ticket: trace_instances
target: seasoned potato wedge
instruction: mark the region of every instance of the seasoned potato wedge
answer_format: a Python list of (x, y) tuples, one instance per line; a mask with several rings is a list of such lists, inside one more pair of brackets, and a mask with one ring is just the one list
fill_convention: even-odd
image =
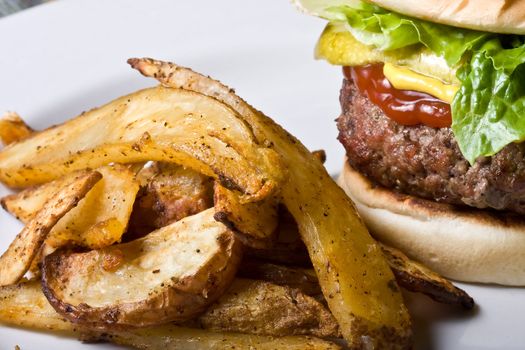
[[(66, 244), (72, 244), (92, 249), (102, 248), (119, 241), (127, 226), (138, 189), (138, 183), (135, 179), (135, 174), (125, 166), (117, 164), (96, 169), (103, 177), (74, 208), (63, 217), (53, 228), (47, 238), (45, 244), (49, 253)], [(2, 202), (6, 209), (24, 221), (32, 218), (64, 182), (69, 181), (70, 175), (50, 183), (24, 190), (16, 194), (5, 197)]]
[(200, 212), (213, 206), (213, 181), (208, 177), (187, 168), (172, 163), (155, 163), (139, 172), (138, 177), (143, 183), (136, 200), (130, 220), (128, 233), (129, 237), (139, 237), (156, 229), (167, 225), (186, 217)]
[(70, 333), (74, 332), (76, 328), (72, 323), (68, 321), (55, 311), (42, 292), (40, 280), (34, 280), (12, 285), (0, 287), (0, 323), (29, 328)]
[(61, 189), (69, 182), (83, 172), (83, 171), (74, 172), (54, 181), (40, 185), (27, 188), (17, 193), (11, 194), (4, 197), (0, 200), (0, 203), (4, 209), (26, 225), (42, 207)]
[(216, 183), (214, 187), (214, 197), (215, 219), (221, 222), (237, 233), (245, 245), (257, 248), (265, 247), (269, 247), (277, 226), (278, 220), (277, 210), (278, 208), (278, 202), (277, 198), (269, 197), (263, 200), (251, 203), (241, 203), (238, 194)]
[(230, 350), (235, 349), (268, 350), (284, 349), (289, 350), (334, 350), (341, 349), (340, 346), (332, 342), (314, 337), (306, 336), (293, 336), (277, 337), (237, 333), (222, 332), (218, 333), (205, 330), (166, 325), (153, 328), (122, 332), (113, 332), (109, 335), (103, 338), (115, 343), (123, 345), (131, 346), (138, 349), (155, 350)]
[(307, 247), (329, 307), (340, 324), (341, 330), (350, 347), (357, 348), (410, 348), (412, 334), (410, 318), (397, 284), (380, 248), (369, 234), (365, 226), (357, 214), (351, 201), (330, 177), (321, 163), (295, 138), (271, 120), (245, 102), (226, 86), (209, 78), (174, 64), (146, 59), (129, 59), (129, 63), (144, 75), (156, 78), (165, 86), (193, 91), (210, 96), (230, 106), (241, 115), (251, 127), (257, 140), (268, 143), (281, 157), (288, 172), (287, 180), (281, 187), (282, 201), (297, 221), (302, 238)]
[(0, 139), (1, 143), (5, 146), (22, 140), (30, 136), (34, 131), (31, 127), (29, 127), (17, 113), (11, 112), (7, 112), (0, 120)]
[(399, 250), (382, 244), (382, 249), (393, 271), (400, 286), (410, 291), (422, 293), (428, 296), (434, 300), (441, 303), (460, 305), (466, 309), (472, 309), (474, 306), (474, 300), (463, 290), (455, 286), (448, 280), (423, 265), (411, 260)]
[(150, 329), (119, 331), (115, 330), (100, 332), (85, 329), (66, 320), (55, 311), (49, 303), (42, 292), (39, 281), (30, 281), (11, 286), (0, 287), (0, 323), (4, 324), (41, 330), (48, 330), (72, 335), (91, 340), (107, 340), (141, 349), (163, 350), (168, 349), (186, 350), (216, 349), (220, 350), (233, 349), (271, 350), (284, 348), (294, 350), (310, 349), (315, 350), (327, 350), (340, 349), (340, 347), (330, 342), (307, 336), (293, 336), (276, 338), (268, 336), (223, 332), (216, 333), (206, 330), (187, 328), (169, 325), (158, 326)]
[(126, 229), (133, 206), (139, 187), (133, 172), (124, 166), (116, 164), (111, 166), (105, 166), (97, 169), (103, 176), (102, 180), (95, 186), (79, 204), (79, 205), (64, 217), (51, 232), (45, 244), (54, 250), (69, 243), (91, 249), (96, 249), (105, 247), (120, 241), (122, 235)]
[(101, 178), (101, 174), (94, 171), (86, 171), (79, 174), (72, 179), (60, 190), (41, 208), (33, 219), (29, 221), (22, 231), (18, 234), (7, 250), (0, 258), (0, 286), (17, 283), (28, 270), (31, 263), (50, 231), (62, 217), (78, 204), (78, 203), (87, 193)]
[(239, 269), (238, 276), (240, 277), (266, 281), (281, 286), (287, 286), (299, 290), (303, 293), (311, 296), (320, 295), (322, 292), (317, 278), (314, 271), (305, 269), (283, 266), (256, 260), (244, 259)]
[(202, 328), (220, 332), (225, 331), (278, 336), (295, 335), (312, 335), (320, 337), (340, 337), (339, 327), (335, 319), (323, 305), (313, 298), (296, 289), (286, 286), (282, 286), (262, 281), (242, 279), (236, 279), (226, 293), (222, 296), (199, 317), (199, 323)]
[(155, 231), (143, 238), (127, 243), (82, 253), (58, 251), (46, 257), (42, 267), (42, 282), (45, 295), (56, 310), (66, 318), (74, 322), (104, 329), (120, 326), (144, 327), (174, 321), (186, 321), (200, 313), (220, 296), (230, 284), (237, 270), (241, 255), (241, 246), (231, 231), (213, 219), (213, 208), (202, 212)]
[(228, 106), (208, 96), (185, 90), (156, 87), (139, 91), (115, 100), (104, 106), (90, 111), (60, 125), (41, 132), (25, 140), (7, 147), (0, 152), (0, 180), (10, 187), (24, 187), (49, 181), (79, 169), (94, 168), (111, 163), (132, 163), (152, 160), (182, 164), (206, 175), (216, 177), (225, 187), (243, 192), (245, 201), (258, 200), (271, 194), (283, 177), (280, 160), (276, 152), (254, 138), (251, 129), (241, 117)]

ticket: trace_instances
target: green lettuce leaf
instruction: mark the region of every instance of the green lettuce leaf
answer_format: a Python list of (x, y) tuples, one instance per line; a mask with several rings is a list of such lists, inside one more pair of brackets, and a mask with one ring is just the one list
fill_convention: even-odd
[(506, 56), (500, 51), (491, 56), (491, 52), (483, 51), (474, 54), (470, 63), (463, 66), (457, 74), (462, 84), (451, 105), (453, 118), (452, 129), (462, 153), (472, 165), (479, 156), (490, 156), (495, 154), (507, 145), (514, 142), (521, 142), (525, 140), (525, 65), (520, 64), (515, 68), (515, 61), (524, 62), (523, 48), (514, 49)]
[(336, 6), (331, 6), (320, 12), (321, 16), (331, 21), (344, 24), (347, 30), (359, 41), (382, 50), (396, 50), (414, 45), (423, 45), (439, 56), (445, 58), (450, 67), (458, 68), (458, 76), (461, 86), (452, 103), (452, 130), (464, 157), (472, 164), (481, 156), (492, 156), (510, 143), (525, 141), (525, 40), (523, 36), (513, 35), (501, 35), (453, 27), (429, 22), (401, 15), (359, 0), (339, 0)]

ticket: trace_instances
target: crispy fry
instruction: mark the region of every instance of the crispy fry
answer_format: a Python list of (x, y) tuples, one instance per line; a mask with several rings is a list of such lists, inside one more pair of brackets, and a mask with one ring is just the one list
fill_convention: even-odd
[(155, 163), (140, 172), (138, 176), (143, 184), (133, 208), (133, 212), (131, 216), (127, 235), (127, 239), (140, 237), (149, 232), (177, 221), (185, 217), (193, 215), (213, 206), (213, 181), (209, 178), (192, 170), (175, 164), (165, 163)]
[(31, 281), (12, 286), (0, 287), (0, 323), (40, 330), (49, 330), (65, 334), (79, 336), (85, 339), (96, 340), (98, 339), (112, 341), (119, 344), (131, 346), (141, 349), (162, 350), (169, 349), (186, 350), (215, 349), (221, 350), (232, 349), (272, 350), (282, 348), (294, 350), (308, 349), (313, 350), (333, 350), (341, 348), (333, 343), (312, 337), (300, 336), (294, 336), (277, 338), (247, 334), (221, 332), (217, 333), (199, 329), (194, 329), (168, 325), (159, 326), (151, 329), (103, 332), (92, 331), (71, 323), (60, 316), (50, 305), (41, 290), (39, 281)]
[(0, 258), (0, 286), (17, 283), (28, 270), (30, 265), (38, 250), (51, 230), (63, 216), (78, 204), (78, 203), (87, 193), (102, 177), (100, 173), (92, 171), (86, 171), (79, 174), (68, 183), (50, 199), (35, 216), (16, 237), (7, 250)]
[(382, 249), (395, 275), (399, 285), (410, 291), (422, 293), (428, 296), (434, 300), (441, 303), (460, 305), (466, 309), (472, 309), (474, 306), (474, 300), (463, 290), (455, 286), (448, 280), (423, 265), (411, 260), (400, 251), (394, 248), (381, 244)]
[(242, 279), (236, 279), (226, 293), (202, 315), (198, 319), (201, 327), (219, 332), (224, 331), (277, 336), (296, 335), (312, 335), (320, 337), (340, 337), (339, 328), (336, 321), (327, 309), (318, 301), (296, 289), (286, 286), (280, 286), (268, 282)]
[(51, 198), (71, 179), (79, 175), (77, 171), (64, 177), (48, 183), (38, 186), (33, 186), (16, 193), (8, 195), (0, 199), (0, 203), (5, 210), (14, 216), (23, 223), (27, 224), (34, 216), (45, 204)]
[(74, 322), (104, 330), (119, 326), (144, 327), (174, 321), (187, 321), (202, 312), (224, 292), (234, 278), (241, 256), (241, 246), (231, 231), (213, 219), (213, 209), (209, 209), (151, 233), (145, 237), (134, 241), (84, 253), (58, 251), (46, 257), (42, 267), (42, 282), (44, 293), (55, 309), (66, 318)]
[(153, 160), (182, 164), (206, 175), (218, 179), (226, 188), (242, 191), (244, 201), (257, 201), (271, 194), (282, 180), (284, 175), (281, 169), (279, 156), (267, 145), (257, 142), (250, 128), (242, 118), (229, 107), (213, 98), (189, 91), (156, 87), (143, 90), (120, 98), (60, 125), (41, 132), (0, 152), (0, 180), (10, 187), (24, 187), (49, 181), (79, 169), (94, 168), (111, 163), (129, 163)]
[(214, 197), (215, 219), (224, 224), (239, 234), (239, 236), (245, 245), (256, 248), (268, 247), (271, 243), (278, 221), (278, 217), (277, 213), (278, 203), (277, 198), (273, 197), (269, 197), (257, 202), (249, 203), (241, 203), (237, 194), (216, 183), (214, 187)]
[(303, 293), (310, 296), (317, 295), (322, 293), (318, 280), (313, 270), (294, 268), (274, 264), (261, 261), (244, 259), (239, 268), (238, 276), (241, 277), (259, 280), (267, 281), (277, 285), (290, 287), (299, 290)]
[(18, 142), (30, 136), (34, 131), (31, 127), (29, 127), (17, 113), (13, 112), (7, 112), (0, 121), (0, 140), (5, 147), (13, 143)]
[(6, 324), (22, 327), (61, 332), (70, 333), (75, 332), (76, 327), (56, 312), (49, 303), (42, 292), (40, 280), (32, 280), (13, 285), (0, 287), (0, 322)]
[(130, 332), (114, 332), (106, 338), (115, 343), (123, 345), (132, 346), (139, 349), (156, 350), (199, 350), (203, 349), (216, 350), (246, 349), (255, 350), (273, 350), (277, 349), (296, 350), (334, 350), (341, 349), (341, 347), (332, 342), (309, 336), (293, 336), (277, 337), (237, 333), (231, 333), (225, 332), (217, 333), (204, 330), (165, 325), (149, 329), (138, 330)]
[(280, 155), (289, 172), (288, 180), (281, 187), (283, 202), (297, 221), (302, 238), (307, 247), (328, 304), (339, 323), (343, 334), (350, 346), (354, 348), (372, 347), (379, 348), (410, 348), (412, 334), (409, 315), (396, 282), (379, 246), (375, 243), (357, 214), (351, 201), (330, 177), (320, 162), (296, 139), (271, 120), (253, 108), (221, 83), (177, 65), (148, 59), (129, 59), (129, 63), (144, 75), (156, 78), (165, 86), (190, 90), (216, 98), (235, 109), (252, 128), (255, 136), (260, 142), (265, 141)]

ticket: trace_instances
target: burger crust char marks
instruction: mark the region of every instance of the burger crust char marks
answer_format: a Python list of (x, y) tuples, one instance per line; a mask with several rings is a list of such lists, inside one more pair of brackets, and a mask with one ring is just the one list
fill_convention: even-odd
[[(345, 164), (339, 183), (354, 201), (365, 222), (376, 238), (396, 247), (446, 276), (457, 280), (510, 285), (525, 285), (525, 259), (520, 259), (525, 245), (525, 169), (525, 109), (522, 96), (525, 89), (525, 5), (521, 2), (493, 1), (442, 1), (430, 0), (408, 1), (372, 0), (300, 0), (298, 5), (306, 11), (330, 20), (316, 47), (316, 56), (333, 64), (346, 67), (340, 97), (342, 112), (337, 121), (339, 139), (346, 151)], [(448, 115), (448, 123), (428, 121), (432, 114)], [(437, 107), (441, 102), (447, 109)]]

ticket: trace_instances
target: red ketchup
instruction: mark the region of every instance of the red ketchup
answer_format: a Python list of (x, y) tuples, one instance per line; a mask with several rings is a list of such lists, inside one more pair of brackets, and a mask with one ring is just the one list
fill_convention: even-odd
[(423, 124), (434, 128), (447, 127), (451, 126), (451, 113), (449, 104), (437, 98), (425, 93), (407, 90), (400, 90), (393, 87), (383, 73), (383, 64), (371, 64), (371, 65), (352, 67), (344, 67), (343, 71), (346, 78), (354, 81), (358, 89), (363, 93), (376, 105), (382, 109), (386, 116), (403, 125), (412, 125)]

